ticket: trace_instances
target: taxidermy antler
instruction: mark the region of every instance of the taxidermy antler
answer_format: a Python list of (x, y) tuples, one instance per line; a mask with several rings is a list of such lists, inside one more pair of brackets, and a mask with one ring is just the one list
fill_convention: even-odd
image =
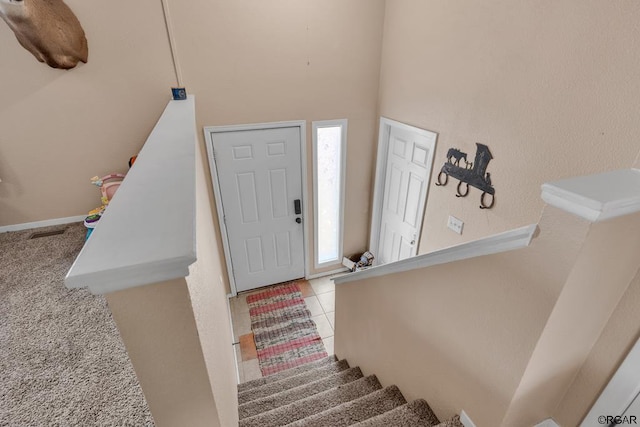
[(86, 63), (88, 58), (88, 47), (84, 31), (76, 16), (62, 0), (0, 0), (0, 15), (12, 30), (20, 44), (37, 58), (41, 62), (47, 63), (50, 67), (68, 69), (75, 67), (79, 61)]

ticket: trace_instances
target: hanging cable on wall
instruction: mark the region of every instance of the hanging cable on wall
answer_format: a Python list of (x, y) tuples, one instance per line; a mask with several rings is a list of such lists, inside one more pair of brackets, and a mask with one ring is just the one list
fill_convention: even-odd
[(169, 0), (161, 0), (165, 24), (171, 55), (174, 71), (178, 88), (172, 88), (174, 99), (186, 99), (186, 94), (184, 89), (178, 56), (176, 46), (174, 34), (168, 1)]

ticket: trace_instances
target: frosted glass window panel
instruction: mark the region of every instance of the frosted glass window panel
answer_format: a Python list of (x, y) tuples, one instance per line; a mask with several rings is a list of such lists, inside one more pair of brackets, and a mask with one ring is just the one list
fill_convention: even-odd
[(339, 255), (340, 202), (341, 138), (341, 126), (318, 128), (317, 141), (317, 176), (318, 184), (317, 188), (318, 206), (318, 262), (322, 263), (337, 260)]
[(318, 127), (316, 137), (316, 189), (317, 211), (316, 224), (317, 228), (316, 235), (316, 262), (320, 264), (341, 260), (341, 247), (342, 191), (343, 185), (342, 168), (343, 157), (342, 126)]

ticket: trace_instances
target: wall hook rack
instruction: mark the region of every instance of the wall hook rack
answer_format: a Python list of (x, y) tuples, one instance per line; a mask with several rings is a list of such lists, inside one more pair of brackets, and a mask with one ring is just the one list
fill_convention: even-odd
[[(495, 202), (495, 190), (491, 183), (490, 173), (486, 172), (488, 164), (493, 157), (488, 147), (484, 144), (476, 143), (476, 152), (474, 162), (467, 162), (467, 154), (455, 148), (450, 148), (447, 153), (447, 160), (444, 164), (439, 174), (435, 185), (440, 186), (447, 186), (449, 175), (459, 180), (456, 197), (466, 197), (469, 193), (469, 185), (477, 188), (483, 192), (480, 199), (480, 209), (489, 209), (493, 207)], [(488, 205), (485, 198), (488, 193), (491, 197), (491, 201)], [(464, 161), (464, 166), (459, 165), (461, 161)]]

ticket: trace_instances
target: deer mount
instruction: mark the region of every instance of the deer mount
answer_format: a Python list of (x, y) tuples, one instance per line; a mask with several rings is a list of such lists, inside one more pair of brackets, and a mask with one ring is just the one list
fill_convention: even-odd
[(19, 43), (36, 57), (38, 61), (43, 62), (53, 68), (68, 69), (74, 68), (80, 60), (86, 64), (88, 57), (88, 46), (84, 31), (76, 16), (62, 0), (0, 0), (0, 15), (14, 33)]

